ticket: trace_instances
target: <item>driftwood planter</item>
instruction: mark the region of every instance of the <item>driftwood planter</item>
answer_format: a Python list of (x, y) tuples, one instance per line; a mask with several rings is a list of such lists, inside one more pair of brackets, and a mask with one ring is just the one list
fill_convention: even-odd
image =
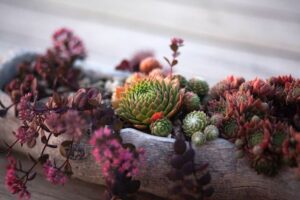
[[(283, 169), (276, 177), (272, 178), (257, 174), (254, 170), (250, 168), (246, 160), (242, 159), (237, 160), (235, 157), (235, 149), (234, 145), (227, 141), (222, 139), (218, 139), (208, 143), (200, 148), (196, 148), (196, 163), (208, 162), (210, 164), (209, 169), (212, 176), (212, 184), (215, 188), (215, 192), (212, 199), (221, 200), (250, 200), (254, 199), (259, 200), (296, 200), (300, 199), (300, 180), (296, 179), (294, 173), (289, 169)], [(134, 129), (123, 129), (121, 133), (123, 140), (134, 144), (135, 146), (144, 148), (146, 153), (146, 160), (138, 178), (142, 181), (142, 186), (141, 190), (147, 192), (163, 197), (168, 197), (167, 189), (170, 184), (165, 175), (170, 169), (169, 162), (173, 152), (172, 147), (174, 139), (152, 136)], [(91, 148), (87, 143), (88, 138), (82, 141), (80, 146), (85, 152), (87, 156), (81, 160), (73, 160), (72, 163), (74, 173), (74, 177), (89, 182), (103, 184), (99, 167), (94, 161), (89, 152)], [(3, 61), (0, 68), (0, 88), (11, 79), (15, 72), (15, 68), (18, 63), (24, 60), (29, 60), (34, 58), (34, 53), (23, 52)], [(5, 141), (10, 144), (16, 139), (11, 132), (17, 129), (21, 122), (14, 117), (13, 109), (8, 114), (6, 118), (0, 118), (0, 139)], [(28, 152), (37, 158), (43, 145), (38, 142), (34, 149), (30, 149), (25, 146), (21, 147), (20, 145), (15, 146), (15, 150), (24, 154)], [(58, 161), (63, 159), (58, 150), (58, 149), (48, 149), (48, 153)], [(6, 105), (10, 105), (10, 99), (4, 92), (0, 91), (0, 99)], [(64, 138), (52, 138), (51, 144), (60, 144)]]

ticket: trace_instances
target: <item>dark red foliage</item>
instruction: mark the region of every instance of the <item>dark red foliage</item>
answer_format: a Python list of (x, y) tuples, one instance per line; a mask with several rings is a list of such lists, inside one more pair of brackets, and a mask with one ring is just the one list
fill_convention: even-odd
[(206, 197), (210, 197), (213, 193), (213, 187), (207, 187), (210, 182), (211, 178), (210, 174), (207, 170), (208, 165), (205, 164), (198, 166), (195, 163), (195, 152), (191, 145), (188, 146), (182, 135), (181, 135), (179, 131), (174, 144), (174, 150), (175, 154), (172, 158), (170, 163), (171, 163), (172, 168), (167, 175), (168, 179), (174, 183), (170, 187), (170, 195), (176, 199), (186, 198), (191, 199), (205, 199)]
[(139, 72), (140, 68), (140, 65), (141, 61), (148, 57), (152, 57), (154, 56), (153, 52), (149, 51), (140, 51), (136, 53), (129, 59), (123, 59), (115, 68), (116, 70), (132, 72)]
[(206, 105), (207, 112), (212, 116), (220, 129), (221, 136), (231, 141), (236, 143), (237, 147), (242, 150), (249, 160), (253, 168), (259, 173), (263, 173), (269, 175), (275, 175), (283, 164), (290, 163), (300, 168), (299, 155), (296, 151), (288, 151), (294, 148), (298, 144), (297, 139), (299, 135), (300, 91), (300, 80), (296, 79), (291, 76), (284, 76), (272, 77), (266, 81), (258, 78), (250, 81), (246, 81), (242, 78), (238, 78), (231, 76), (215, 85), (211, 90)]
[[(69, 30), (64, 28), (55, 32), (53, 36), (53, 46), (48, 49), (45, 54), (39, 55), (31, 62), (25, 62), (20, 64), (17, 75), (11, 82), (6, 85), (5, 89), (12, 99), (13, 104), (5, 107), (0, 100), (0, 116), (5, 117), (9, 108), (16, 106), (16, 116), (21, 120), (22, 124), (14, 133), (16, 139), (14, 143), (8, 144), (6, 152), (10, 155), (14, 145), (19, 144), (24, 144), (33, 149), (38, 138), (43, 145), (43, 147), (37, 159), (29, 155), (29, 158), (32, 163), (31, 167), (27, 169), (23, 169), (20, 162), (20, 167), (16, 167), (15, 161), (11, 159), (7, 174), (6, 184), (10, 192), (14, 194), (19, 194), (19, 197), (25, 199), (30, 198), (30, 194), (27, 189), (27, 182), (34, 179), (36, 166), (42, 165), (47, 180), (54, 184), (64, 184), (68, 176), (72, 175), (72, 167), (69, 160), (85, 157), (85, 153), (79, 147), (81, 138), (91, 133), (101, 127), (108, 126), (112, 127), (117, 135), (123, 124), (119, 118), (115, 116), (110, 104), (110, 96), (106, 95), (102, 96), (99, 90), (93, 87), (79, 89), (79, 80), (84, 77), (80, 69), (76, 68), (75, 62), (86, 57), (86, 52), (81, 40)], [(133, 182), (129, 176), (116, 176), (112, 182), (117, 184), (109, 184), (111, 194), (123, 195), (124, 190), (131, 194), (137, 191), (140, 183), (136, 180)], [(63, 141), (59, 149), (61, 154), (65, 157), (65, 161), (59, 164), (49, 159), (49, 155), (45, 153), (47, 148), (55, 149), (59, 145), (51, 143), (51, 137), (59, 137), (67, 134), (72, 140)], [(120, 169), (127, 170), (127, 162)], [(122, 171), (119, 175), (131, 173)], [(123, 158), (127, 159), (126, 154), (122, 154)], [(138, 171), (135, 167), (132, 173)]]

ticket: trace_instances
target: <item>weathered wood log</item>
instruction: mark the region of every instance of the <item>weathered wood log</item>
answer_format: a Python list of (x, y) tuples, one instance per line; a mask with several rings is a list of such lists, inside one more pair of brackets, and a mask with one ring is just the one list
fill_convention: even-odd
[[(245, 200), (249, 199), (266, 200), (271, 200), (275, 199), (282, 200), (293, 200), (300, 199), (300, 181), (296, 179), (294, 173), (289, 169), (283, 169), (277, 176), (272, 178), (257, 174), (254, 170), (250, 168), (247, 160), (243, 159), (236, 160), (235, 155), (235, 148), (233, 144), (223, 139), (219, 139), (209, 142), (200, 148), (196, 147), (196, 163), (201, 163), (208, 162), (210, 171), (212, 176), (212, 184), (216, 190), (213, 199), (227, 200), (238, 199)], [(158, 137), (147, 134), (134, 129), (122, 129), (121, 134), (123, 141), (132, 143), (138, 147), (144, 147), (146, 154), (146, 159), (140, 173), (139, 178), (142, 182), (142, 186), (141, 190), (147, 192), (163, 197), (168, 197), (168, 186), (171, 184), (166, 177), (166, 173), (170, 170), (169, 160), (173, 154), (173, 147), (174, 139)], [(81, 142), (83, 148), (87, 155), (85, 159), (72, 161), (74, 176), (82, 180), (95, 183), (103, 184), (99, 167), (95, 162), (89, 152), (91, 147), (88, 143), (88, 137)], [(16, 140), (12, 132), (20, 125), (20, 121), (16, 119), (11, 109), (5, 118), (0, 118), (0, 138), (10, 144)], [(19, 152), (25, 153), (29, 153), (35, 157), (38, 157), (43, 145), (39, 140), (36, 145), (32, 150), (25, 146), (16, 145), (14, 149)], [(58, 149), (52, 149), (48, 148), (47, 153), (58, 161), (63, 161), (64, 158), (60, 155)], [(10, 105), (10, 99), (4, 92), (0, 92), (0, 99), (6, 105)], [(51, 139), (50, 143), (58, 145), (67, 138), (60, 137)], [(13, 68), (16, 63), (15, 61), (11, 61), (1, 66)], [(2, 71), (0, 74), (0, 81), (2, 78)]]

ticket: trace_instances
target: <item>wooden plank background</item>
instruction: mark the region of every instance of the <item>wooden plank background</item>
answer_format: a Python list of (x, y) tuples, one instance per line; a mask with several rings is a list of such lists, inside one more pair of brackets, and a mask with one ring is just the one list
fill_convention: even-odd
[(265, 78), (272, 75), (289, 74), (299, 77), (300, 47), (300, 1), (296, 0), (221, 0), (130, 0), (126, 1), (120, 0), (108, 0), (104, 1), (94, 0), (85, 1), (81, 0), (0, 0), (0, 50), (1, 56), (10, 49), (29, 48), (36, 48), (42, 50), (50, 44), (50, 35), (57, 27), (66, 26), (72, 28), (83, 38), (89, 51), (89, 56), (87, 62), (87, 67), (104, 71), (110, 71), (122, 58), (131, 56), (135, 51), (142, 49), (150, 49), (154, 51), (159, 59), (170, 54), (168, 47), (170, 37), (179, 36), (185, 39), (186, 46), (182, 50), (182, 55), (180, 59), (180, 64), (176, 67), (177, 71), (188, 76), (198, 75), (204, 77), (212, 84), (231, 74), (244, 76), (249, 79), (258, 76)]
[[(265, 78), (273, 75), (290, 74), (299, 78), (300, 74), (299, 66), (300, 60), (300, 0), (294, 0), (156, 0), (25, 0), (0, 0), (0, 55), (4, 56), (10, 51), (22, 48), (43, 51), (50, 43), (50, 36), (55, 29), (64, 26), (73, 29), (85, 42), (89, 55), (85, 67), (99, 71), (112, 72), (115, 65), (125, 57), (130, 57), (135, 51), (149, 49), (154, 51), (159, 59), (170, 54), (168, 47), (170, 37), (177, 36), (184, 38), (185, 43), (179, 65), (175, 67), (177, 71), (189, 77), (197, 75), (207, 79), (209, 83), (213, 84), (231, 74), (244, 76), (248, 79), (258, 76)], [(78, 193), (73, 194), (73, 190), (78, 190), (82, 194), (79, 199), (99, 199), (98, 186), (93, 186), (75, 180), (63, 190), (49, 185), (39, 178), (38, 183), (34, 185), (34, 191), (38, 193), (33, 199), (73, 199)], [(4, 171), (0, 170), (0, 199), (14, 199), (3, 189), (3, 181)], [(0, 158), (0, 169), (3, 169), (4, 161)]]

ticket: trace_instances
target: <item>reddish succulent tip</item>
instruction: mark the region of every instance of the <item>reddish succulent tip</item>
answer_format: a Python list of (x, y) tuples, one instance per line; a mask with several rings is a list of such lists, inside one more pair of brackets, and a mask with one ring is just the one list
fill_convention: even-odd
[(153, 114), (151, 118), (151, 122), (154, 122), (158, 120), (163, 118), (164, 117), (164, 113), (162, 112), (157, 112)]

